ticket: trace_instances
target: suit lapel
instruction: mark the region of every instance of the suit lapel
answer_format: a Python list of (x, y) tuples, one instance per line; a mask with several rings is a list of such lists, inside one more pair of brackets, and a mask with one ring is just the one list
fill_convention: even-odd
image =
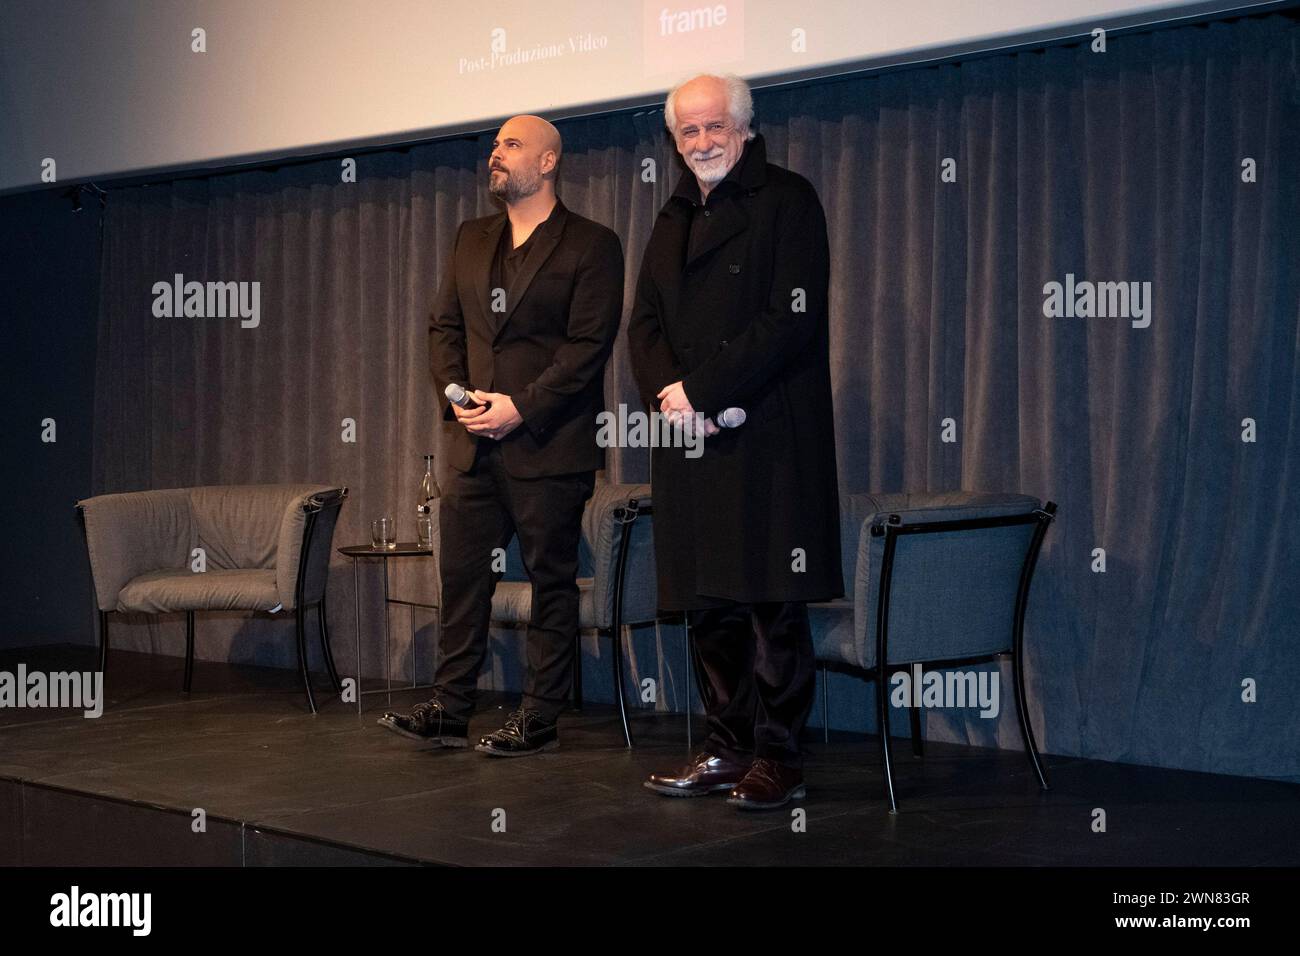
[(560, 243), (567, 211), (558, 201), (554, 221), (547, 224), (540, 224), (536, 227), (539, 231), (546, 225), (546, 231), (536, 235), (523, 263), (506, 293), (506, 310), (502, 313), (494, 313), (492, 317), (494, 321), (493, 336), (497, 337), (508, 322), (537, 274)]
[(498, 314), (491, 311), (490, 304), (491, 270), (496, 250), (507, 221), (507, 214), (503, 212), (490, 219), (480, 234), (478, 247), (473, 255), (474, 268), (472, 285), (475, 289), (482, 313), (489, 327), (495, 332), (498, 327), (497, 320)]
[(482, 312), (494, 340), (500, 335), (537, 274), (561, 241), (567, 210), (558, 199), (554, 220), (547, 224), (539, 224), (539, 230), (546, 226), (546, 231), (536, 235), (522, 267), (506, 292), (506, 308), (502, 313), (491, 310), (491, 279), (492, 265), (507, 222), (507, 214), (503, 212), (491, 219), (480, 234), (479, 244), (475, 257), (473, 283)]

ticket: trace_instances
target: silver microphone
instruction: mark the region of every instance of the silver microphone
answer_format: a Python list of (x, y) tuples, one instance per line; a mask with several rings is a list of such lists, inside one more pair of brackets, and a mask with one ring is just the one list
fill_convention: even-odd
[(737, 407), (729, 407), (720, 412), (715, 420), (715, 424), (722, 428), (735, 428), (743, 425), (747, 417), (744, 409)]
[(463, 387), (455, 383), (449, 383), (445, 390), (445, 396), (451, 403), (463, 409), (468, 410), (474, 408), (479, 407), (480, 403), (475, 400)]

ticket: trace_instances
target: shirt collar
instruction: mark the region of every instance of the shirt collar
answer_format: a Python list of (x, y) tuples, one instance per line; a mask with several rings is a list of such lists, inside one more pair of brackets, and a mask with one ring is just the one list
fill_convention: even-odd
[(567, 211), (557, 196), (556, 202), (547, 218), (536, 226), (525, 243), (516, 248), (504, 238), (511, 235), (512, 231), (507, 211), (503, 210), (501, 214), (505, 221), (501, 241), (506, 247), (507, 252), (520, 250), (535, 237), (560, 232)]

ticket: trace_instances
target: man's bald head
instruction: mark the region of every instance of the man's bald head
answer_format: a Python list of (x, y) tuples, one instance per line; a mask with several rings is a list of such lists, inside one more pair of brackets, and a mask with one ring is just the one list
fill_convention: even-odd
[(526, 114), (512, 117), (502, 125), (494, 142), (490, 159), (489, 187), (492, 193), (509, 203), (531, 196), (540, 189), (554, 190), (554, 184), (562, 151), (562, 141), (558, 130), (548, 121), (538, 116)]

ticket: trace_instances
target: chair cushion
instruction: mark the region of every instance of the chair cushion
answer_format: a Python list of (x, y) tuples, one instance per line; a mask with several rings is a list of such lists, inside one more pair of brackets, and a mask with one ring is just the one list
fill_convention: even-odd
[[(531, 619), (532, 603), (532, 583), (501, 580), (497, 585), (493, 595), (491, 618), (493, 624), (527, 625)], [(579, 628), (588, 629), (597, 627), (593, 599), (594, 580), (589, 577), (581, 577), (576, 579), (579, 589)]]
[(116, 610), (156, 613), (197, 610), (269, 610), (280, 605), (275, 569), (210, 569), (201, 573), (171, 569), (152, 571), (136, 576), (121, 589)]
[(205, 550), (208, 568), (236, 569), (273, 568), (278, 551), (288, 495), (282, 485), (230, 485), (189, 488), (197, 545)]
[(820, 661), (848, 661), (856, 664), (858, 659), (855, 631), (854, 601), (848, 597), (831, 601), (808, 604), (808, 611), (816, 658)]
[[(1021, 568), (1035, 528), (1031, 523), (1024, 525), (940, 534), (898, 537), (890, 601), (889, 662), (896, 663), (975, 657), (1009, 650), (1015, 598)], [(1024, 494), (954, 491), (935, 493), (903, 493), (871, 495), (876, 516), (868, 518), (862, 529), (854, 586), (858, 660), (850, 662), (870, 669), (876, 662), (876, 627), (884, 537), (870, 535), (870, 525), (898, 513), (903, 525), (1028, 514), (1041, 507), (1038, 499)]]

